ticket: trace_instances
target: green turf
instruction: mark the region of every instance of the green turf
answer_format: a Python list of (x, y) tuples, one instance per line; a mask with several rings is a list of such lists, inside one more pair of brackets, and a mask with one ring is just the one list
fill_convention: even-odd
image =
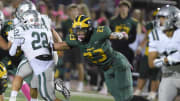
[[(111, 98), (107, 98), (108, 97), (104, 96), (105, 98), (103, 98), (102, 94), (100, 98), (97, 94), (97, 96), (83, 96), (79, 95), (75, 94), (77, 95), (72, 95), (69, 101), (115, 101)], [(15, 101), (26, 101), (26, 99), (21, 92), (20, 92), (17, 97), (17, 100)], [(10, 89), (9, 87), (6, 91), (5, 96), (5, 101), (8, 101), (10, 94)], [(60, 98), (64, 100), (65, 100), (63, 96), (59, 93), (57, 92), (56, 94), (58, 98)], [(39, 96), (39, 100), (42, 101), (44, 101), (40, 98)]]

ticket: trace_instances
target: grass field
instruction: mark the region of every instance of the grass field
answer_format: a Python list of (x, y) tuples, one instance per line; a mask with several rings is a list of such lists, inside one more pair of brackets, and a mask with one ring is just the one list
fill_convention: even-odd
[[(114, 101), (112, 97), (110, 96), (101, 95), (97, 93), (93, 92), (94, 93), (90, 92), (92, 93), (80, 92), (82, 93), (78, 92), (71, 92), (71, 97), (69, 101)], [(15, 101), (26, 101), (26, 99), (20, 91), (17, 97), (17, 100)], [(12, 88), (8, 88), (6, 91), (5, 96), (5, 101), (8, 101), (9, 99), (10, 93), (10, 89)], [(56, 92), (58, 98), (64, 99), (64, 101), (66, 101), (62, 95), (60, 93)], [(39, 101), (45, 101), (41, 99), (39, 95)]]

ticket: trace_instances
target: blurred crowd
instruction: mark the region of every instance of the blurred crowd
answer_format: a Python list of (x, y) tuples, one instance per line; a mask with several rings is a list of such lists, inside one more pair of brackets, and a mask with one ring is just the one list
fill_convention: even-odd
[[(129, 61), (133, 66), (132, 72), (133, 72), (134, 83), (134, 87), (138, 89), (143, 89), (145, 82), (146, 77), (142, 76), (139, 78), (140, 73), (142, 73), (142, 67), (147, 68), (147, 65), (143, 65), (142, 62), (144, 63), (148, 61), (145, 56), (148, 56), (148, 49), (147, 45), (148, 41), (147, 36), (151, 29), (151, 24), (154, 20), (157, 12), (157, 7), (153, 8), (138, 8), (133, 7), (134, 2), (125, 0), (30, 0), (35, 4), (39, 11), (41, 13), (49, 16), (52, 21), (51, 26), (57, 31), (60, 36), (64, 39), (67, 34), (72, 32), (71, 27), (74, 18), (78, 15), (83, 14), (91, 17), (93, 21), (93, 27), (102, 26), (106, 25), (110, 26), (111, 30), (116, 32), (121, 31), (126, 32), (129, 36), (129, 40), (116, 40), (112, 41), (112, 47), (126, 56)], [(60, 54), (59, 58), (63, 58), (64, 59), (59, 59), (57, 67), (56, 76), (63, 78), (66, 82), (66, 86), (71, 90), (71, 85), (70, 80), (78, 80), (78, 84), (77, 91), (83, 91), (85, 85), (90, 85), (90, 89), (98, 91), (103, 94), (107, 94), (107, 89), (104, 83), (104, 78), (102, 73), (94, 66), (88, 63), (82, 58), (82, 54), (79, 53), (79, 49), (73, 49), (69, 51), (66, 51)], [(13, 18), (15, 10), (16, 10), (17, 6), (22, 0), (4, 0), (0, 2), (0, 10), (2, 10), (6, 18), (9, 19)], [(148, 90), (153, 94), (157, 91), (159, 81), (156, 81), (158, 79), (152, 79), (150, 78), (153, 85), (150, 86)], [(135, 94), (139, 96), (139, 92), (135, 90)], [(137, 84), (140, 83), (140, 85)]]

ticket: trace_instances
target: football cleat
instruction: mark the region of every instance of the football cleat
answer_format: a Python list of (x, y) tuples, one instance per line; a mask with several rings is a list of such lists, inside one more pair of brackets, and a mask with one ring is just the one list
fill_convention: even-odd
[(66, 87), (64, 84), (63, 80), (59, 79), (56, 79), (55, 82), (55, 89), (60, 92), (61, 92), (63, 96), (67, 99), (71, 98), (70, 97), (70, 92)]

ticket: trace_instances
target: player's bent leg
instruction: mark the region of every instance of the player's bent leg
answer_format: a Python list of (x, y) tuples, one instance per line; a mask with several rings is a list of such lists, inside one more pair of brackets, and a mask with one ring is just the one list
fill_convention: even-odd
[(79, 75), (79, 83), (77, 89), (77, 91), (82, 92), (84, 88), (84, 82), (83, 84), (84, 76), (84, 67), (82, 63), (77, 63), (79, 64), (76, 64), (78, 69)]
[(166, 77), (168, 78), (162, 78), (162, 79), (160, 83), (158, 94), (159, 94), (158, 99), (158, 101), (174, 101), (172, 100), (176, 97), (177, 93), (177, 88), (176, 87), (173, 83), (173, 81), (171, 77)]
[(12, 84), (12, 90), (17, 91), (17, 93), (20, 89), (22, 85), (23, 79), (23, 78), (19, 76), (15, 76), (15, 77)]
[[(12, 84), (12, 88), (11, 97), (16, 97), (18, 93), (18, 92), (20, 89), (20, 87), (22, 91), (25, 96), (28, 100), (29, 101), (30, 101), (30, 88), (28, 84), (26, 83), (23, 84), (23, 87), (22, 85), (24, 77), (25, 78), (32, 74), (32, 70), (29, 64), (27, 59), (23, 59), (18, 66), (18, 67), (15, 78), (14, 79)], [(30, 81), (29, 79), (28, 82)]]
[(123, 101), (130, 100), (132, 98), (133, 94), (133, 92), (132, 81), (130, 67), (129, 70), (118, 71), (112, 68), (110, 69), (104, 73), (105, 75), (105, 81), (107, 85), (108, 89), (108, 90), (115, 99), (115, 101)]

